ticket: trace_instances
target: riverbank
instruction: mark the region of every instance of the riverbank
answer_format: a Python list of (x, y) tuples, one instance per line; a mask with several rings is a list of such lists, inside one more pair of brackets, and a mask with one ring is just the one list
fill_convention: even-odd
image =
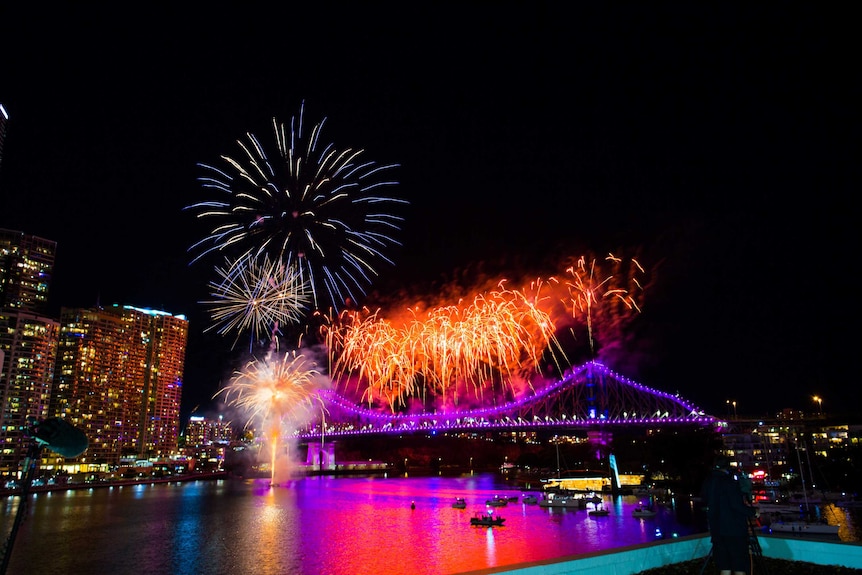
[[(27, 493), (38, 493), (110, 487), (117, 486), (140, 485), (181, 482), (202, 480), (225, 479), (230, 475), (225, 471), (215, 471), (217, 472), (195, 473), (157, 477), (108, 479), (85, 482), (72, 482), (59, 484), (32, 485), (27, 489)], [(0, 497), (20, 495), (24, 492), (23, 487), (4, 488), (0, 488)]]

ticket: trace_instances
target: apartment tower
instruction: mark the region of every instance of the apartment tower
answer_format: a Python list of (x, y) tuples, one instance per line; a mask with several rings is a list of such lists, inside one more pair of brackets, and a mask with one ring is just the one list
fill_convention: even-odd
[(85, 432), (90, 443), (87, 451), (70, 463), (78, 464), (78, 470), (86, 471), (96, 467), (118, 465), (121, 459), (145, 459), (167, 457), (177, 452), (183, 377), (189, 323), (185, 317), (159, 311), (116, 305), (109, 308), (62, 308), (60, 320), (61, 325), (54, 379), (54, 390), (50, 409), (52, 416), (64, 418)]
[(13, 475), (18, 473), (28, 445), (24, 435), (28, 417), (43, 419), (48, 416), (59, 325), (55, 319), (46, 317), (48, 294), (57, 242), (15, 231), (0, 229), (0, 474)]

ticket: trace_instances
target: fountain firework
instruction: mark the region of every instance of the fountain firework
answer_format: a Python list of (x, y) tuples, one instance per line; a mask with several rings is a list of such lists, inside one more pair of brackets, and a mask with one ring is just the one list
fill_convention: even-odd
[(328, 386), (328, 380), (324, 377), (309, 350), (293, 350), (281, 356), (260, 360), (254, 359), (248, 362), (243, 370), (236, 372), (230, 383), (216, 394), (224, 394), (225, 401), (231, 406), (241, 411), (247, 418), (245, 427), (253, 427), (261, 433), (269, 444), (271, 473), (271, 482), (276, 485), (279, 459), (278, 455), (285, 438), (292, 436), (295, 431), (314, 417), (318, 408), (326, 410), (317, 392)]

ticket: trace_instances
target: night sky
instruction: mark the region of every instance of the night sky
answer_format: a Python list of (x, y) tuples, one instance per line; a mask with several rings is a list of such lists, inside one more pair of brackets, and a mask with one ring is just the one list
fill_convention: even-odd
[(287, 123), (304, 102), (307, 122), (326, 120), (322, 137), (340, 147), (362, 148), (367, 159), (394, 165), (399, 185), (386, 193), (410, 201), (393, 266), (382, 265), (372, 293), (436, 293), (453, 278), (555, 273), (566, 255), (635, 253), (653, 276), (628, 352), (612, 368), (648, 386), (679, 394), (714, 415), (725, 416), (727, 400), (737, 401), (739, 414), (769, 414), (786, 407), (816, 411), (812, 395), (821, 395), (823, 412), (858, 412), (860, 396), (856, 367), (859, 345), (856, 259), (860, 144), (859, 40), (850, 15), (836, 5), (769, 3), (461, 3), (443, 4), (421, 2), (354, 7), (323, 3), (303, 9), (168, 9), (116, 7), (0, 8), (0, 101), (11, 115), (0, 170), (0, 226), (56, 240), (59, 246), (50, 297), (53, 308), (119, 303), (160, 309), (191, 318), (183, 412), (205, 405), (235, 366), (225, 338), (204, 330), (213, 262), (191, 264), (190, 246), (209, 229), (182, 208), (213, 196), (198, 183), (199, 163), (216, 163), (220, 155), (235, 156), (246, 131), (270, 139), (272, 117)]

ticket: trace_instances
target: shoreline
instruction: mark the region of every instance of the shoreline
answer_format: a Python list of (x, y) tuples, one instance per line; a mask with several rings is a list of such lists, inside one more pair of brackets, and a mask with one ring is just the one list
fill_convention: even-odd
[[(227, 479), (231, 475), (226, 471), (216, 471), (218, 472), (195, 473), (162, 477), (134, 478), (127, 478), (89, 482), (31, 486), (26, 490), (27, 494), (86, 489), (104, 488), (108, 487), (181, 482), (200, 480)], [(0, 497), (21, 496), (25, 491), (23, 487), (0, 488)]]

